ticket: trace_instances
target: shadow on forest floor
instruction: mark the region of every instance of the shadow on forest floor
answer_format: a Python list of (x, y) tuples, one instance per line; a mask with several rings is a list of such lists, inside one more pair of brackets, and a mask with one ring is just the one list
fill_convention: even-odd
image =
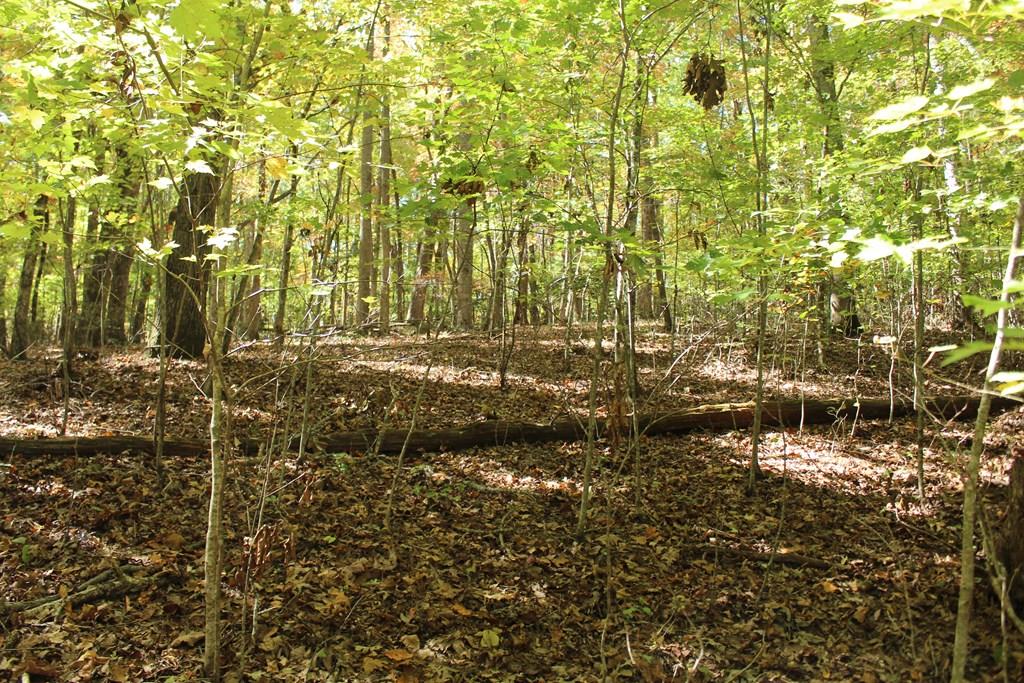
[[(748, 433), (694, 434), (643, 439), (638, 460), (602, 442), (587, 536), (575, 540), (584, 444), (519, 445), (417, 456), (396, 472), (396, 459), (344, 455), (233, 460), (227, 500), (225, 669), (241, 680), (695, 680), (940, 680), (947, 676), (956, 598), (959, 501), (958, 468), (943, 446), (966, 437), (968, 425), (934, 427), (927, 452), (928, 501), (917, 500), (910, 422), (815, 427), (766, 434), (762, 462), (769, 475), (752, 496), (745, 493)], [(127, 595), (0, 616), (0, 672), (17, 673), (29, 666), (63, 680), (193, 680), (199, 672), (207, 464), (200, 459), (168, 459), (160, 476), (143, 456), (112, 455), (89, 458), (12, 458), (0, 470), (0, 600), (26, 600), (73, 590), (111, 565), (138, 567), (132, 576), (151, 582)], [(543, 421), (585, 404), (590, 359), (576, 356), (567, 372), (556, 344), (522, 352), (512, 363), (513, 386), (502, 394), (493, 379), (496, 345), (477, 337), (433, 342), (360, 340), (328, 345), (314, 375), (314, 423), (333, 429), (379, 424), (390, 409), (392, 426), (405, 425), (428, 362), (434, 369), (418, 424), (441, 427), (471, 421), (485, 408), (509, 419)], [(146, 431), (156, 363), (126, 353), (81, 366), (83, 388), (75, 412), (81, 430)], [(735, 353), (722, 377), (704, 377), (699, 366), (720, 350), (706, 346), (675, 365), (676, 381), (660, 403), (750, 399), (749, 370)], [(274, 361), (258, 350), (230, 362), (233, 376), (269, 374), (238, 392), (237, 411), (245, 428), (267, 427), (301, 406), (298, 395), (275, 403)], [(205, 431), (206, 402), (194, 398), (203, 373), (200, 364), (174, 363), (170, 432), (191, 437)], [(999, 605), (983, 590), (975, 616), (974, 680), (998, 680)], [(998, 504), (1009, 441), (1020, 437), (1021, 413), (1000, 417), (986, 469), (987, 499)], [(31, 410), (45, 423), (59, 409), (53, 398), (9, 384), (5, 389), (3, 431)], [(857, 370), (836, 358), (821, 392), (843, 389)], [(1024, 650), (1018, 637), (1009, 643), (1011, 673), (1022, 671)], [(390, 533), (384, 526), (389, 491), (397, 480)], [(658, 368), (668, 367), (673, 356), (657, 353)], [(261, 518), (256, 517), (262, 490), (269, 492)], [(878, 387), (879, 377), (862, 371), (865, 384)], [(792, 557), (808, 558), (814, 566), (790, 564)]]

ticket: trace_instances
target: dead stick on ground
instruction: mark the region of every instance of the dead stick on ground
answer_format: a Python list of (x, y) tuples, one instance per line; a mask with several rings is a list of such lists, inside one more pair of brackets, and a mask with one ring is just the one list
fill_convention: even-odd
[(835, 569), (834, 564), (824, 560), (793, 553), (765, 552), (710, 543), (688, 545), (688, 549), (695, 553), (710, 552), (764, 562), (773, 562), (779, 564), (791, 566), (805, 566), (820, 569)]
[[(57, 602), (76, 604), (123, 595), (145, 586), (157, 579), (160, 575), (138, 579), (129, 578), (126, 574), (134, 573), (142, 568), (135, 566), (129, 566), (116, 569), (108, 569), (85, 581), (64, 597), (58, 594), (40, 597), (32, 600), (17, 602), (0, 602), (0, 615), (19, 612), (30, 612)], [(109, 580), (116, 575), (123, 577), (113, 581)], [(123, 588), (123, 592), (118, 593)]]

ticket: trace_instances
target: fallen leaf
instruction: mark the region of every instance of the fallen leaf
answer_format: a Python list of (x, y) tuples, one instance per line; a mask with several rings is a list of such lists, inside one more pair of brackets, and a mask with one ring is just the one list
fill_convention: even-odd
[(385, 668), (387, 665), (385, 661), (378, 658), (368, 656), (363, 658), (362, 663), (362, 669), (364, 673), (371, 674), (378, 670)]
[(413, 653), (403, 649), (393, 649), (384, 652), (383, 654), (392, 661), (399, 662), (407, 661), (413, 658), (414, 654)]
[(205, 640), (205, 633), (201, 631), (194, 631), (182, 633), (171, 642), (170, 647), (193, 647)]

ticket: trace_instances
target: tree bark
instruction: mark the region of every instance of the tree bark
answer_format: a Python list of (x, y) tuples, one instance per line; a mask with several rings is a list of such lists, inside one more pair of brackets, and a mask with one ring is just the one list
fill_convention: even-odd
[(152, 290), (153, 278), (152, 273), (147, 271), (142, 274), (141, 288), (138, 293), (131, 323), (130, 330), (130, 337), (133, 342), (138, 342), (143, 340), (145, 336), (145, 328), (147, 304)]
[(30, 236), (27, 242), (19, 278), (19, 284), (13, 319), (12, 337), (9, 352), (10, 357), (16, 359), (28, 359), (27, 352), (33, 341), (31, 326), (31, 313), (30, 309), (39, 250), (39, 237), (49, 224), (48, 196), (39, 195), (33, 212)]
[(201, 356), (207, 339), (207, 329), (205, 317), (209, 264), (205, 259), (209, 251), (206, 230), (215, 224), (218, 178), (212, 174), (192, 173), (185, 178), (178, 203), (173, 213), (173, 241), (178, 245), (167, 260), (165, 337), (172, 357), (197, 358)]
[[(365, 325), (369, 319), (370, 302), (374, 264), (373, 227), (372, 213), (373, 209), (373, 154), (374, 128), (372, 124), (373, 114), (367, 102), (363, 115), (360, 150), (360, 229), (357, 296), (355, 303), (355, 325), (360, 326)], [(374, 52), (373, 43), (373, 27), (371, 26), (367, 43), (368, 58), (372, 60)]]
[(428, 214), (425, 220), (425, 232), (418, 248), (418, 264), (411, 297), (409, 311), (407, 317), (407, 322), (418, 326), (424, 322), (428, 289), (434, 256), (437, 227), (442, 215), (438, 210), (432, 209)]
[[(100, 327), (102, 304), (102, 286), (107, 266), (107, 261), (104, 250), (96, 250), (92, 252), (89, 264), (85, 268), (79, 322), (77, 326), (78, 342), (80, 346), (95, 346), (100, 344)], [(94, 200), (89, 207), (85, 244), (92, 245), (100, 236), (100, 207)]]
[(473, 300), (473, 250), (475, 222), (473, 218), (474, 209), (471, 200), (465, 199), (459, 205), (456, 215), (455, 252), (456, 264), (455, 295), (456, 324), (460, 329), (467, 330), (472, 329), (474, 321)]

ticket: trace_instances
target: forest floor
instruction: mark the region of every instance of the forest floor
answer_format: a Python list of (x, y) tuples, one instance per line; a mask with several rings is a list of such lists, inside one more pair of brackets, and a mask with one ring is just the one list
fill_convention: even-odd
[[(227, 681), (883, 681), (947, 680), (957, 596), (962, 463), (972, 424), (928, 424), (925, 443), (926, 499), (918, 498), (914, 420), (813, 426), (765, 433), (761, 464), (768, 475), (753, 494), (746, 493), (749, 432), (697, 433), (641, 439), (638, 459), (619, 443), (601, 441), (588, 534), (575, 539), (585, 444), (510, 445), (448, 453), (411, 453), (399, 468), (396, 456), (285, 454), (231, 458), (226, 503), (224, 672)], [(16, 680), (200, 680), (204, 549), (209, 465), (204, 459), (115, 454), (90, 457), (0, 456), (0, 675)], [(542, 423), (586, 412), (592, 361), (577, 338), (566, 355), (561, 329), (521, 331), (510, 358), (507, 389), (499, 388), (500, 343), (483, 335), (339, 337), (321, 341), (307, 366), (299, 341), (278, 355), (257, 344), (229, 356), (235, 432), (249, 436), (294, 433), (306, 407), (312, 433), (390, 426), (451, 427), (496, 417)], [(644, 412), (754, 398), (752, 343), (648, 334), (637, 343)], [(824, 368), (798, 340), (775, 339), (767, 393), (780, 397), (886, 397), (907, 395), (909, 363), (870, 341), (834, 340), (827, 344)], [(151, 434), (160, 363), (138, 349), (78, 361), (69, 404), (68, 435)], [(29, 362), (0, 361), (0, 433), (9, 438), (55, 436), (64, 417), (54, 353)], [(1024, 679), (1024, 639), (1001, 634), (999, 605), (982, 570), (972, 628), (971, 680), (998, 681)], [(204, 363), (173, 361), (168, 372), (167, 436), (202, 439), (209, 429)], [(992, 523), (1002, 505), (1009, 458), (1024, 448), (1024, 412), (997, 417), (987, 442), (982, 511)], [(940, 369), (933, 359), (928, 393), (961, 393), (978, 383), (977, 366)], [(597, 399), (602, 413), (618, 401), (623, 378), (603, 371)], [(69, 597), (16, 611), (3, 603)]]

